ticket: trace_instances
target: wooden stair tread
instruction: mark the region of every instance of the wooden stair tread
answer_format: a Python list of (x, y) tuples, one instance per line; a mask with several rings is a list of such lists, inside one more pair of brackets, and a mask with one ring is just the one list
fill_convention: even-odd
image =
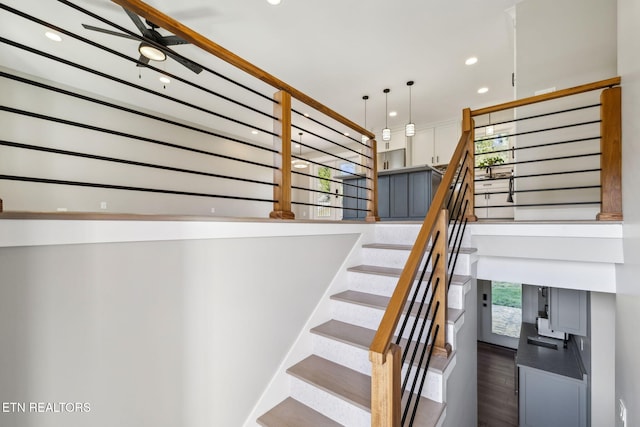
[[(380, 249), (396, 250), (409, 251), (413, 248), (413, 245), (401, 244), (376, 243), (375, 243), (366, 244), (362, 245), (363, 248)], [(471, 254), (477, 252), (477, 249), (473, 248), (462, 247), (459, 251), (463, 254)], [(426, 251), (430, 250), (429, 246)]]
[[(363, 349), (368, 350), (376, 332), (375, 330), (370, 329), (337, 320), (331, 320), (311, 329), (312, 333), (331, 339)], [(435, 354), (431, 357), (430, 369), (443, 373), (456, 352), (452, 352), (448, 358)], [(407, 340), (403, 339), (400, 344), (403, 348), (407, 344)], [(419, 343), (418, 355), (422, 350), (423, 343)], [(416, 342), (412, 342), (409, 350), (411, 353)], [(414, 363), (417, 363), (417, 359)]]
[(343, 427), (343, 426), (311, 408), (292, 398), (289, 397), (258, 418), (257, 423), (265, 427)]
[[(376, 309), (385, 310), (389, 303), (390, 297), (373, 294), (358, 291), (348, 290), (331, 296), (330, 298), (334, 300), (360, 305)], [(447, 307), (447, 322), (454, 323), (460, 318), (464, 312), (464, 310)], [(412, 312), (413, 314), (417, 313), (419, 303), (415, 303)], [(405, 314), (407, 308), (405, 306)]]
[(297, 378), (345, 400), (367, 411), (370, 411), (371, 403), (371, 378), (366, 375), (315, 355), (312, 355), (286, 370), (290, 374)]
[[(371, 378), (368, 376), (317, 356), (311, 355), (286, 371), (292, 375), (351, 403), (369, 412), (371, 408)], [(414, 424), (427, 427), (436, 425), (446, 405), (420, 396), (420, 402)]]
[[(402, 272), (401, 268), (388, 267), (384, 267), (372, 265), (363, 264), (347, 268), (347, 270), (353, 272), (368, 274), (380, 275), (394, 277), (399, 277)], [(471, 279), (471, 276), (454, 274), (450, 279), (450, 285), (458, 285), (462, 286)], [(420, 271), (417, 276), (421, 273)]]

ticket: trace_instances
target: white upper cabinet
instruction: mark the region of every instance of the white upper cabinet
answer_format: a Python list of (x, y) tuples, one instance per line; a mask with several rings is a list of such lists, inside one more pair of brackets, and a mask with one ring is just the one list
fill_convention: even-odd
[[(383, 141), (381, 134), (377, 142), (377, 146), (378, 152), (382, 152), (406, 148), (407, 143), (406, 142), (407, 138), (404, 133), (404, 129), (400, 129), (398, 130), (392, 130), (391, 135), (391, 139), (390, 141)], [(387, 148), (387, 142), (390, 144)]]
[(431, 165), (447, 164), (450, 160), (455, 149), (461, 134), (460, 123), (456, 122), (452, 122), (443, 125), (427, 128), (417, 130), (416, 135), (412, 137), (411, 148), (411, 157), (412, 165), (422, 165), (426, 164)]

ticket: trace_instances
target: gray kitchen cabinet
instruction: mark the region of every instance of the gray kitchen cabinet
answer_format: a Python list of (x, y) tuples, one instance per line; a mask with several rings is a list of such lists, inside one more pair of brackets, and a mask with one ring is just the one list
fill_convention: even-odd
[(587, 386), (585, 381), (525, 366), (519, 366), (519, 418), (521, 427), (585, 427), (587, 423)]
[[(428, 166), (418, 166), (378, 172), (378, 215), (381, 220), (420, 220), (424, 218), (430, 206), (432, 198), (440, 183), (442, 177), (441, 173)], [(346, 177), (338, 177), (343, 180), (343, 220), (350, 220), (364, 219), (367, 215), (366, 208), (366, 189), (362, 188), (357, 189), (355, 185), (364, 187), (366, 183), (365, 178)]]
[(555, 288), (550, 288), (549, 297), (549, 324), (551, 329), (571, 334), (583, 336), (587, 336), (587, 321), (588, 299), (587, 292), (582, 290), (578, 290)]

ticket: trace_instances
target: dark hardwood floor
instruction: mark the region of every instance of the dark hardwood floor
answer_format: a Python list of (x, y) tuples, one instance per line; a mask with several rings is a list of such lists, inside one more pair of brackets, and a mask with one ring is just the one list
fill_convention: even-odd
[(514, 392), (515, 386), (515, 363), (514, 359), (515, 351), (481, 342), (478, 343), (478, 427), (518, 427), (518, 401), (517, 396)]

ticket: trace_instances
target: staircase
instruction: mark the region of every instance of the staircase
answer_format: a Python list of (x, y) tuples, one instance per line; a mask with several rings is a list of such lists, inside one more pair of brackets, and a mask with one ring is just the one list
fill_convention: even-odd
[[(346, 274), (347, 290), (330, 295), (332, 319), (312, 328), (313, 353), (286, 370), (290, 377), (289, 396), (257, 419), (258, 424), (267, 427), (295, 427), (334, 426), (363, 427), (371, 425), (371, 363), (368, 356), (369, 347), (411, 248), (411, 244), (417, 234), (420, 225), (396, 225), (390, 226), (378, 225), (375, 234), (376, 243), (362, 245), (360, 256), (362, 264), (349, 267)], [(446, 415), (446, 381), (456, 365), (456, 333), (463, 327), (465, 294), (470, 290), (474, 249), (462, 249), (454, 276), (450, 282), (448, 316), (448, 339), (453, 349), (449, 357), (434, 355), (431, 360), (414, 426), (443, 426)], [(403, 339), (401, 346), (422, 346), (426, 343), (407, 342)], [(403, 372), (410, 368), (406, 361)]]

